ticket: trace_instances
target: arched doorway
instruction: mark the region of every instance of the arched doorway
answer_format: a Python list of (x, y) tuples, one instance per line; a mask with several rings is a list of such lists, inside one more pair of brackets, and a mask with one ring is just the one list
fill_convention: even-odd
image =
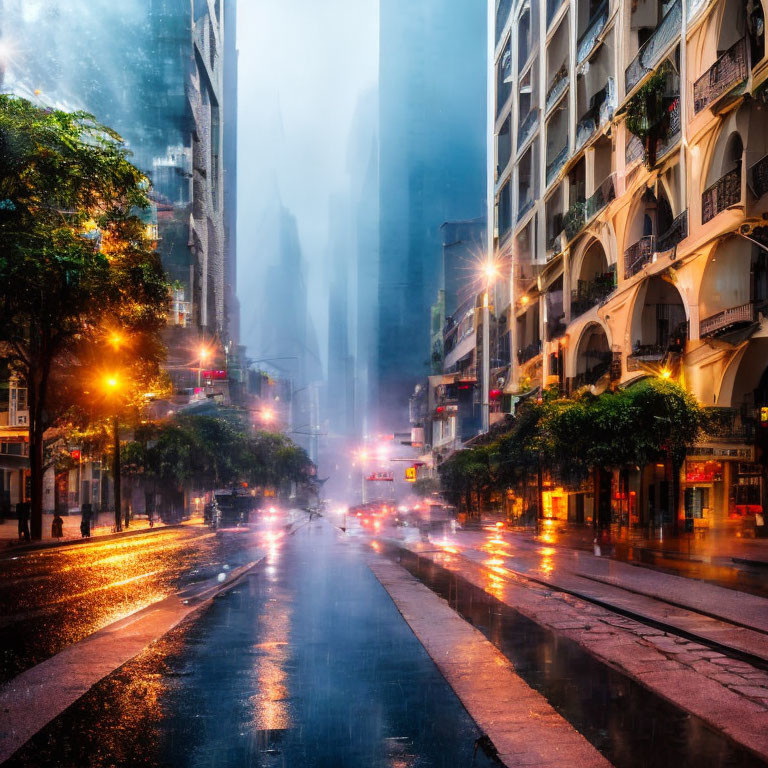
[(632, 351), (627, 360), (628, 370), (640, 370), (647, 366), (659, 368), (669, 363), (683, 352), (688, 338), (687, 312), (681, 295), (671, 280), (661, 275), (656, 275), (645, 281), (641, 285), (636, 298), (631, 327), (631, 339)]
[(672, 206), (662, 184), (655, 190), (649, 187), (645, 189), (630, 219), (625, 238), (626, 247), (624, 252), (625, 264), (625, 278), (631, 277), (639, 272), (651, 259), (655, 252), (670, 247), (660, 240), (670, 229), (675, 219)]
[(575, 366), (574, 374), (571, 380), (571, 390), (575, 390), (581, 387), (597, 385), (604, 382), (607, 386), (610, 376), (610, 370), (612, 359), (612, 353), (605, 330), (599, 323), (591, 323), (586, 327), (579, 340), (574, 362)]
[(616, 276), (615, 265), (609, 266), (605, 252), (601, 243), (596, 240), (589, 245), (582, 258), (577, 272), (574, 276), (574, 283), (576, 287), (571, 294), (571, 320), (583, 314), (593, 307), (598, 305), (616, 289)]

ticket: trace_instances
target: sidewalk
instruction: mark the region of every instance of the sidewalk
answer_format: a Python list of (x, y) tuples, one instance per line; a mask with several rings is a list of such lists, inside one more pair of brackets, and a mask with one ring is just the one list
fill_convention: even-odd
[[(54, 539), (51, 535), (51, 523), (54, 515), (46, 513), (43, 517), (43, 537), (41, 541), (35, 542), (25, 542), (20, 540), (18, 536), (18, 521), (14, 519), (6, 519), (0, 523), (0, 553), (9, 548), (22, 550), (54, 546), (82, 540), (80, 529), (80, 515), (71, 515), (62, 517), (64, 536), (60, 539)], [(114, 529), (114, 520), (113, 513), (104, 512), (96, 516), (91, 526), (91, 539), (117, 535)], [(131, 519), (128, 529), (124, 528), (121, 534), (134, 533), (151, 530), (147, 518)], [(164, 523), (156, 519), (153, 529), (159, 529), (180, 523)], [(202, 518), (194, 518), (189, 520), (179, 521), (185, 523), (202, 523)]]
[[(633, 529), (611, 525), (609, 542), (602, 545), (603, 554), (622, 560), (641, 562), (649, 556), (693, 561), (727, 566), (737, 562), (768, 568), (768, 539), (754, 539), (738, 538), (725, 532), (711, 531), (696, 533), (680, 533), (675, 536), (663, 536), (649, 537), (646, 529)], [(527, 530), (528, 535), (548, 544), (553, 544), (592, 551), (596, 532), (592, 527), (563, 521), (542, 520), (539, 534), (535, 535), (532, 529)], [(497, 521), (488, 519), (492, 525)]]

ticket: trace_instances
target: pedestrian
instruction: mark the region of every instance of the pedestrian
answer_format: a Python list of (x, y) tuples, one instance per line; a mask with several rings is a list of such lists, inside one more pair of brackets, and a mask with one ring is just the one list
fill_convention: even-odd
[(58, 511), (55, 511), (51, 527), (51, 534), (52, 538), (57, 539), (61, 539), (63, 536), (63, 520)]
[(90, 504), (83, 504), (81, 511), (81, 520), (80, 529), (82, 538), (90, 538), (91, 534), (91, 521), (92, 509)]
[(17, 504), (18, 524), (19, 539), (29, 543), (31, 538), (30, 534), (29, 525), (30, 511), (28, 502), (22, 502)]

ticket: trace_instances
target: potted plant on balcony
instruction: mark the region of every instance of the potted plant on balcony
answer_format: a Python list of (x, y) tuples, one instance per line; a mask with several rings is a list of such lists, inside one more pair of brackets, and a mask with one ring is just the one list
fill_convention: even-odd
[(651, 168), (655, 165), (658, 143), (667, 137), (670, 121), (670, 113), (666, 103), (667, 80), (671, 66), (665, 61), (659, 68), (628, 102), (627, 107), (626, 127), (629, 131), (640, 139), (644, 147), (644, 157), (647, 167)]

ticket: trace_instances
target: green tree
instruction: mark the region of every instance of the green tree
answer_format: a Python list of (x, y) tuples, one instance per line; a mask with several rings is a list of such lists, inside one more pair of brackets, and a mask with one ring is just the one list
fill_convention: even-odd
[(40, 108), (25, 100), (4, 95), (0, 97), (0, 341), (15, 370), (25, 381), (28, 388), (32, 517), (32, 536), (40, 539), (42, 532), (43, 435), (56, 418), (54, 380), (71, 364), (74, 357), (110, 327), (125, 329), (133, 335), (151, 337), (165, 322), (169, 288), (158, 256), (153, 252), (138, 212), (148, 207), (147, 180), (131, 163), (121, 138), (85, 113), (70, 113)]

